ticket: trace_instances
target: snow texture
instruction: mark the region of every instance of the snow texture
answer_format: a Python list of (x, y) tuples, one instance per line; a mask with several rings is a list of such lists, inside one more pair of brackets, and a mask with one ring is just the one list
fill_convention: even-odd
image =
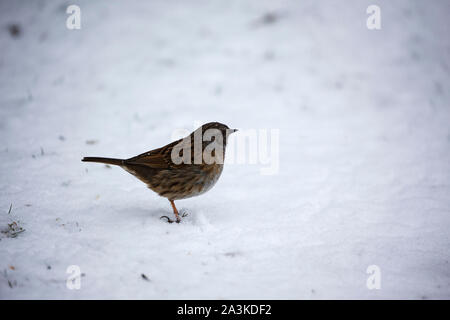
[[(299, 299), (351, 298), (372, 299), (450, 299), (450, 74), (449, 1), (327, 1), (196, 0), (192, 1), (76, 1), (81, 9), (81, 30), (66, 29), (68, 1), (0, 1), (0, 104), (0, 299), (65, 299), (122, 298), (179, 299), (238, 299), (242, 298)], [(237, 129), (279, 129), (279, 172), (270, 176), (261, 174), (262, 163), (227, 164), (217, 185), (205, 195), (176, 202), (179, 208), (190, 214), (179, 224), (168, 224), (158, 217), (172, 214), (169, 202), (146, 188), (144, 184), (120, 168), (81, 162), (83, 156), (130, 157), (171, 142), (176, 129), (194, 130), (196, 124), (217, 120)], [(368, 30), (366, 8), (373, 3), (381, 7), (381, 30)], [(80, 290), (67, 289), (68, 266), (78, 265), (82, 273)], [(370, 264), (380, 267), (382, 288), (369, 290), (366, 284)]]

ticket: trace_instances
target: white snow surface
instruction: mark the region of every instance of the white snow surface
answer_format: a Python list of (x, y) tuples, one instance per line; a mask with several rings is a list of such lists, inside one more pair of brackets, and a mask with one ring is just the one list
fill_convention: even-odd
[[(242, 299), (446, 299), (450, 298), (450, 75), (449, 1), (327, 1), (198, 0), (194, 1), (76, 1), (81, 9), (81, 30), (66, 29), (68, 1), (1, 1), (0, 60), (0, 228), (3, 232), (14, 221), (25, 230), (14, 238), (0, 232), (0, 299), (121, 299)], [(124, 170), (80, 161), (83, 156), (130, 157), (171, 142), (176, 129), (194, 130), (195, 124), (218, 121), (240, 130), (279, 129), (279, 173), (262, 176), (260, 164), (225, 164), (224, 172), (214, 188), (202, 196), (176, 202), (178, 208), (190, 214), (179, 224), (168, 224), (158, 217), (172, 214), (170, 204)], [(381, 9), (382, 30), (367, 30), (367, 6), (377, 3)], [(368, 265), (381, 268), (381, 289), (369, 290), (366, 285)], [(68, 266), (78, 265), (82, 273), (80, 290), (67, 289)], [(14, 38), (7, 29), (17, 23), (22, 31)]]

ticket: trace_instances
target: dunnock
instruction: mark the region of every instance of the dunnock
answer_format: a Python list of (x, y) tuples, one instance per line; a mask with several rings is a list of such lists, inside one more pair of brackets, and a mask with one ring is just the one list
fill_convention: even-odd
[[(223, 169), (223, 162), (228, 136), (237, 130), (217, 122), (211, 122), (203, 125), (188, 136), (164, 146), (128, 159), (119, 159), (95, 157), (84, 157), (81, 161), (103, 163), (113, 165), (118, 165), (145, 183), (152, 190), (170, 201), (177, 223), (181, 222), (180, 217), (174, 201), (196, 196), (204, 193), (211, 189), (220, 177)], [(169, 223), (174, 222), (169, 217), (163, 216), (160, 218), (166, 218)]]

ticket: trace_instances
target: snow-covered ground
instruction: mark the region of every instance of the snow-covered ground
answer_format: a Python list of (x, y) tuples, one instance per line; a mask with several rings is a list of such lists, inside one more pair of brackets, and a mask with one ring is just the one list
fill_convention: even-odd
[[(450, 299), (450, 74), (449, 1), (300, 1), (209, 1), (76, 1), (81, 9), (81, 30), (66, 29), (66, 9), (71, 1), (11, 1), (0, 2), (0, 177), (0, 299), (32, 298), (151, 298), (156, 299), (235, 298), (312, 299), (335, 298)], [(172, 214), (169, 202), (147, 189), (143, 183), (119, 168), (80, 162), (83, 156), (129, 157), (168, 143), (177, 129), (193, 130), (195, 124), (218, 120), (240, 130), (279, 129), (279, 173), (262, 176), (260, 164), (227, 164), (218, 184), (205, 195), (176, 203), (190, 215), (180, 224), (167, 224), (158, 217)], [(380, 5), (382, 30), (367, 30), (367, 7), (371, 4)], [(381, 273), (381, 289), (368, 290), (366, 283), (369, 265), (377, 265)], [(67, 289), (68, 266), (77, 265), (82, 273), (80, 290)]]

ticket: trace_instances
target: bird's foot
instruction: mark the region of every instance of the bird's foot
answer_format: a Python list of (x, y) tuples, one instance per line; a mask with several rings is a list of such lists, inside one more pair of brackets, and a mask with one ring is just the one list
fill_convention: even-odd
[(183, 217), (183, 218), (188, 216), (189, 215), (186, 211), (182, 211), (181, 213), (181, 217)]
[(182, 221), (178, 218), (175, 220), (170, 219), (168, 216), (161, 216), (160, 219), (164, 219), (163, 218), (167, 219), (167, 222), (170, 223), (177, 222), (175, 223), (179, 223)]

